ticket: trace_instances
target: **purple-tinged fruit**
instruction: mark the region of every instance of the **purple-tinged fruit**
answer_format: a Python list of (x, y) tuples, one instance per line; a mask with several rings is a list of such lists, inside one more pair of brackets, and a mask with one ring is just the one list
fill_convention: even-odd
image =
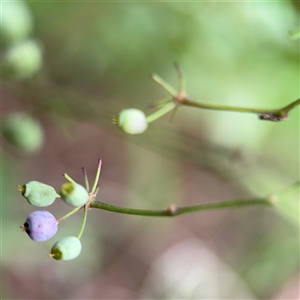
[(30, 213), (27, 218), (24, 224), (25, 225), (20, 227), (28, 234), (31, 239), (35, 241), (40, 242), (46, 241), (52, 238), (56, 233), (58, 229), (58, 225), (57, 221), (53, 215), (47, 211), (35, 211), (31, 213)]

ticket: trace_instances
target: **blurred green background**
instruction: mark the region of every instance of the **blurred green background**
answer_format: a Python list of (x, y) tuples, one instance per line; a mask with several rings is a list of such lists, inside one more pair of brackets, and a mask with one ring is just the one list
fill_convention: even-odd
[[(172, 63), (177, 62), (186, 76), (188, 93), (193, 99), (207, 103), (260, 108), (279, 108), (299, 98), (299, 40), (290, 39), (289, 31), (299, 27), (299, 2), (169, 2), (2, 2), (1, 47), (2, 83), (1, 88), (2, 120), (15, 112), (26, 111), (38, 119), (44, 132), (42, 147), (28, 153), (10, 145), (5, 139), (1, 138), (1, 285), (2, 299), (299, 299), (299, 195), (286, 199), (281, 208), (248, 208), (193, 214), (170, 219), (120, 215), (94, 209), (89, 212), (87, 227), (82, 238), (83, 250), (78, 259), (68, 262), (58, 262), (46, 257), (55, 241), (67, 235), (78, 235), (82, 216), (80, 212), (62, 223), (56, 237), (44, 243), (34, 243), (19, 228), (33, 208), (21, 196), (15, 186), (33, 180), (42, 181), (58, 189), (64, 180), (61, 174), (66, 171), (75, 181), (83, 184), (82, 165), (87, 168), (91, 180), (94, 176), (98, 157), (103, 160), (98, 200), (112, 204), (137, 208), (162, 209), (173, 203), (180, 206), (215, 201), (259, 197), (280, 191), (299, 180), (299, 108), (292, 110), (288, 121), (276, 123), (260, 121), (255, 115), (200, 110), (195, 108), (180, 108), (172, 119), (170, 114), (153, 123), (143, 135), (129, 136), (111, 124), (111, 116), (125, 108), (136, 107), (148, 114), (152, 112), (151, 105), (168, 95), (150, 79), (150, 73), (156, 73), (175, 86), (178, 80)], [(71, 209), (57, 200), (49, 209), (58, 219)], [(32, 136), (29, 132), (22, 134), (26, 141)]]

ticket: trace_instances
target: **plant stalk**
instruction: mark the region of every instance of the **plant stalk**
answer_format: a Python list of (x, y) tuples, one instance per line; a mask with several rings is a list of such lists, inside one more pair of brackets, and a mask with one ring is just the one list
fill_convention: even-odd
[(173, 204), (164, 210), (153, 210), (135, 209), (116, 206), (97, 201), (93, 201), (89, 204), (91, 208), (96, 208), (113, 212), (118, 213), (134, 215), (145, 216), (168, 217), (172, 217), (174, 216), (196, 212), (203, 211), (215, 210), (220, 209), (237, 208), (249, 206), (255, 206), (259, 205), (272, 207), (271, 200), (264, 198), (260, 198), (258, 199), (248, 199), (232, 200), (228, 201), (207, 203), (195, 205), (193, 206), (177, 207)]

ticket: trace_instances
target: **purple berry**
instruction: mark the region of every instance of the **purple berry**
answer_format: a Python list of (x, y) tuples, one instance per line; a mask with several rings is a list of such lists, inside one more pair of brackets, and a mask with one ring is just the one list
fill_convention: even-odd
[(35, 211), (31, 213), (30, 213), (27, 218), (22, 229), (28, 234), (31, 239), (35, 241), (40, 242), (46, 241), (52, 238), (56, 233), (58, 229), (58, 225), (57, 221), (53, 215), (47, 211)]

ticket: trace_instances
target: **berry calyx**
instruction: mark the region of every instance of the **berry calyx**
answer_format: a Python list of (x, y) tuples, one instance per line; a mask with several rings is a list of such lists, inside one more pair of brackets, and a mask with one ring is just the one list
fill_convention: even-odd
[(46, 241), (52, 238), (56, 233), (58, 229), (58, 225), (57, 221), (53, 215), (50, 212), (46, 211), (35, 211), (31, 213), (30, 213), (27, 218), (24, 224), (24, 225), (20, 227), (26, 232), (31, 239), (35, 241), (40, 242)]
[(65, 261), (74, 259), (75, 258), (81, 253), (82, 246), (80, 241), (77, 237), (73, 236), (69, 236), (62, 239), (56, 242), (53, 246), (51, 250), (51, 254), (48, 256), (52, 257), (57, 260), (65, 260)]
[(76, 207), (85, 205), (87, 203), (89, 199), (89, 195), (87, 191), (84, 187), (79, 184), (75, 183), (66, 183), (62, 185), (59, 193), (62, 199), (67, 203), (71, 205)]
[(18, 188), (22, 195), (30, 204), (35, 206), (42, 207), (48, 206), (52, 204), (58, 196), (55, 190), (52, 186), (36, 181), (31, 181), (22, 186), (18, 185)]
[(133, 108), (129, 109), (125, 109), (121, 111), (114, 121), (120, 129), (129, 134), (140, 134), (144, 132), (148, 127), (148, 123), (145, 115), (143, 111), (142, 111), (138, 109)]

